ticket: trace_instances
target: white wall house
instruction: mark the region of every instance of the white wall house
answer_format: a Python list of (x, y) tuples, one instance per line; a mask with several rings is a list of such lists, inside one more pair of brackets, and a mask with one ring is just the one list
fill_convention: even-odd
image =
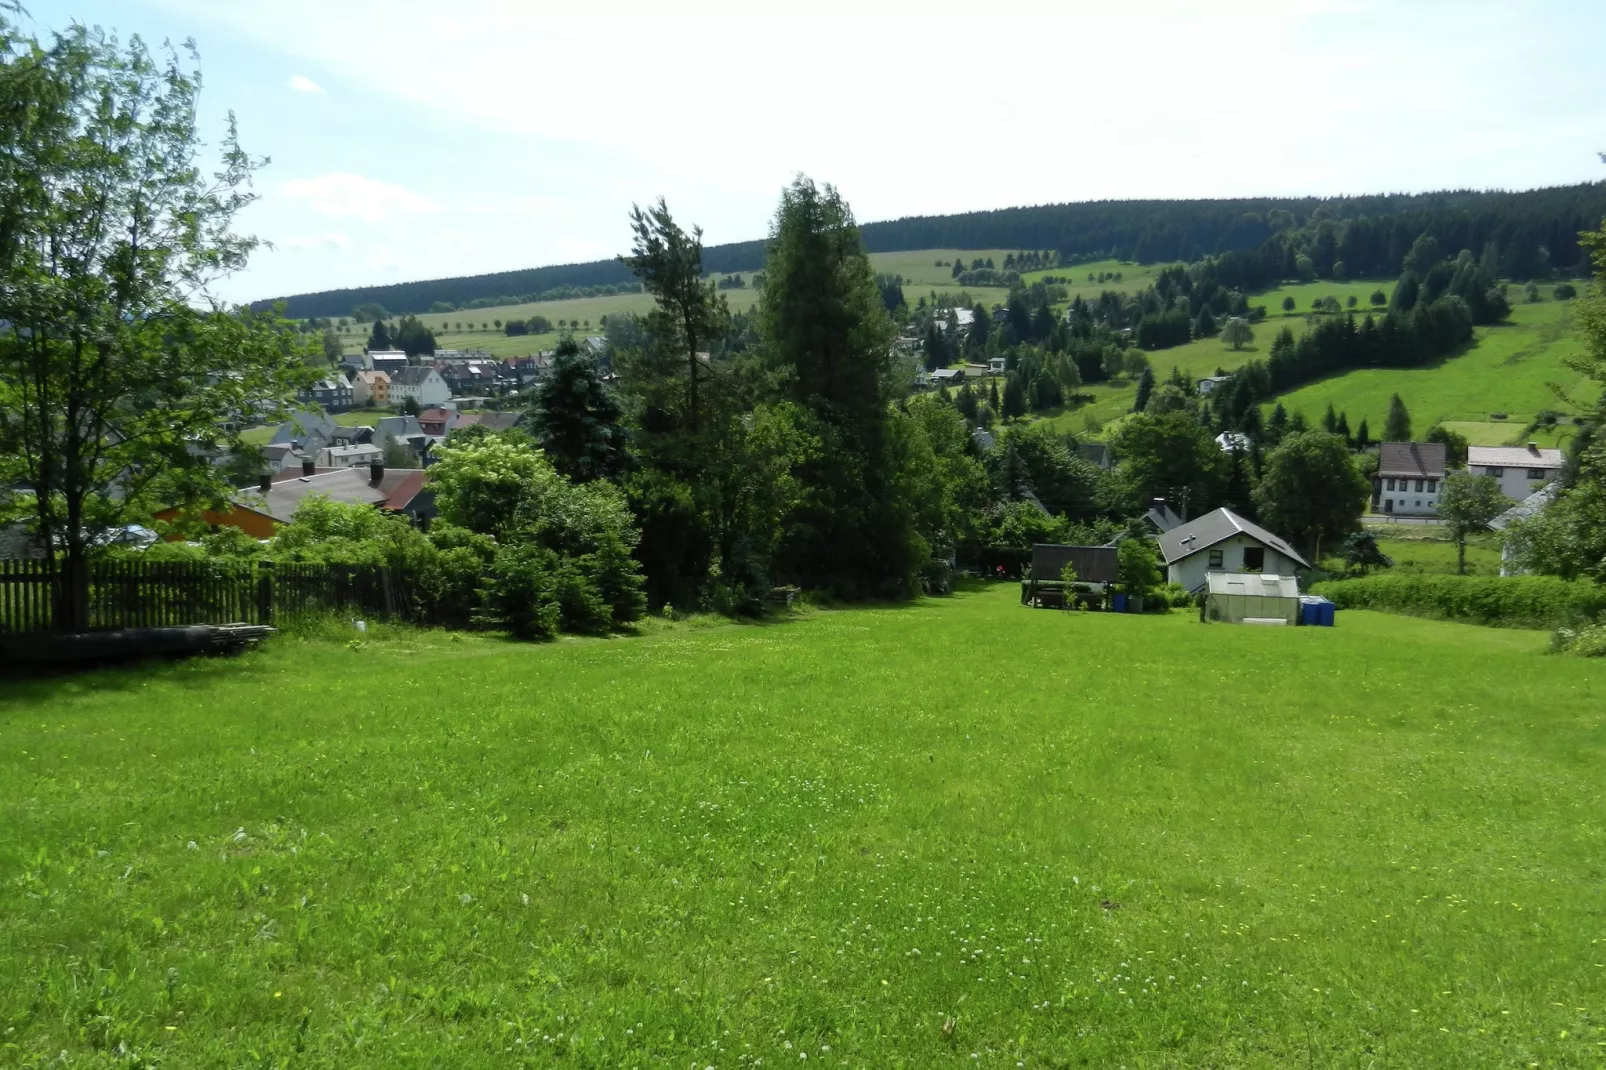
[(1491, 476), (1498, 482), (1503, 493), (1514, 501), (1524, 501), (1535, 491), (1558, 478), (1564, 463), (1562, 452), (1557, 449), (1541, 449), (1531, 441), (1526, 447), (1468, 447), (1468, 470), (1470, 474)]
[(1191, 592), (1204, 587), (1210, 572), (1257, 573), (1291, 576), (1312, 566), (1284, 540), (1223, 507), (1159, 535), (1159, 543), (1167, 568), (1167, 582), (1179, 584)]
[(1447, 450), (1443, 443), (1409, 443), (1387, 442), (1380, 445), (1378, 473), (1373, 479), (1373, 509), (1386, 515), (1436, 516), (1439, 497), (1446, 475)]
[(384, 460), (384, 450), (377, 446), (369, 444), (350, 445), (326, 447), (318, 452), (316, 459), (317, 468), (351, 468), (364, 466)]
[(451, 392), (442, 376), (432, 367), (410, 366), (390, 373), (389, 396), (391, 404), (402, 404), (409, 398), (415, 400), (421, 409), (437, 406), (451, 398)]

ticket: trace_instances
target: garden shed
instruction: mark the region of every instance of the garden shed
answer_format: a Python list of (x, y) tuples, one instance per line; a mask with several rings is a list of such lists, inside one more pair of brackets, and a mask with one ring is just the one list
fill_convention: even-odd
[(1294, 626), (1300, 619), (1300, 596), (1296, 579), (1292, 576), (1281, 576), (1273, 574), (1210, 572), (1207, 576), (1206, 620), (1235, 623), (1279, 623)]

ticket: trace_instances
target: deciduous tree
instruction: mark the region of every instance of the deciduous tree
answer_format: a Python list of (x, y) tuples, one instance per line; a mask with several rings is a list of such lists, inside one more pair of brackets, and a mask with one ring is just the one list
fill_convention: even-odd
[(1355, 467), (1344, 439), (1323, 431), (1290, 434), (1267, 456), (1261, 481), (1254, 494), (1262, 522), (1271, 530), (1292, 540), (1310, 553), (1312, 562), (1319, 556), (1322, 542), (1343, 536), (1357, 529), (1370, 495), (1370, 483)]
[(1458, 559), (1458, 574), (1465, 572), (1465, 546), (1467, 535), (1489, 530), (1489, 522), (1512, 506), (1500, 489), (1498, 482), (1492, 476), (1451, 473), (1444, 482), (1439, 499), (1438, 513), (1446, 532), (1457, 543)]
[(250, 177), (262, 165), (239, 147), (231, 115), (214, 174), (205, 174), (195, 123), (200, 80), (193, 52), (154, 57), (136, 37), (125, 45), (80, 23), (42, 43), (20, 36), (0, 8), (0, 338), (0, 487), (27, 486), (18, 500), (40, 543), (61, 558), (67, 581), (55, 613), (58, 627), (75, 630), (89, 626), (88, 558), (109, 531), (145, 519), (155, 507), (220, 503), (229, 490), (211, 458), (239, 447), (238, 425), (268, 414), (314, 376), (304, 340), (274, 313), (224, 307), (209, 292), (215, 280), (243, 267), (258, 243), (232, 230), (237, 214), (252, 201)]

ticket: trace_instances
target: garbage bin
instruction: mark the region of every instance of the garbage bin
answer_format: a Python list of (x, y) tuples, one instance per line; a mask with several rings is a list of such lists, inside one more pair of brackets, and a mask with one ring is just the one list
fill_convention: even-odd
[(1321, 617), (1320, 622), (1322, 626), (1333, 627), (1335, 624), (1336, 604), (1331, 601), (1324, 601), (1320, 607), (1320, 611)]
[(1118, 593), (1113, 596), (1113, 608), (1115, 612), (1122, 613), (1127, 612), (1127, 595), (1123, 593)]

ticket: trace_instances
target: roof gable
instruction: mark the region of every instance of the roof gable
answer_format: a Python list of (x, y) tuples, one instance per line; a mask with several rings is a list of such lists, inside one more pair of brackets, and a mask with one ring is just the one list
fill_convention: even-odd
[(1284, 540), (1225, 508), (1221, 508), (1159, 535), (1159, 541), (1165, 564), (1173, 564), (1239, 534), (1245, 535), (1309, 568), (1309, 563)]
[(1384, 442), (1380, 447), (1378, 475), (1386, 477), (1443, 478), (1446, 472), (1447, 451), (1444, 443)]

